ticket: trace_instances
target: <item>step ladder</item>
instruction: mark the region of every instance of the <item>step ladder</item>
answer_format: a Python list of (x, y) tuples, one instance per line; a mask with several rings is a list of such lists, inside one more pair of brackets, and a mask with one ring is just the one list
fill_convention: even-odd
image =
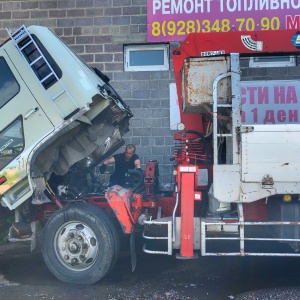
[[(243, 203), (237, 204), (238, 214), (238, 222), (228, 222), (220, 221), (216, 222), (210, 219), (201, 219), (201, 256), (278, 256), (299, 257), (300, 255), (299, 250), (300, 238), (257, 237), (247, 236), (245, 233), (245, 228), (261, 226), (271, 227), (278, 226), (293, 226), (300, 225), (300, 222), (276, 221), (244, 221)], [(237, 234), (219, 234), (207, 232), (207, 226), (237, 226), (238, 228)], [(281, 247), (272, 246), (271, 242), (281, 243), (295, 243), (296, 245), (295, 253), (281, 249)], [(216, 249), (212, 248), (208, 251), (208, 243), (212, 243), (218, 241), (220, 245), (228, 245), (228, 241), (232, 245), (221, 249), (219, 248)], [(270, 242), (269, 247), (263, 246), (262, 245), (263, 242)], [(255, 246), (246, 245), (245, 242), (250, 242), (255, 243)], [(271, 250), (267, 252), (268, 248)]]
[(172, 221), (171, 217), (169, 218), (160, 219), (154, 220), (144, 221), (145, 225), (150, 225), (167, 226), (167, 235), (165, 236), (145, 235), (145, 230), (142, 235), (143, 238), (149, 240), (166, 240), (167, 242), (167, 250), (165, 251), (160, 251), (150, 250), (146, 248), (146, 242), (143, 246), (143, 252), (150, 254), (159, 254), (172, 255), (172, 247), (173, 243), (172, 236), (173, 238), (172, 225)]
[[(19, 52), (32, 71), (37, 80), (44, 90), (48, 97), (52, 102), (61, 115), (65, 120), (67, 119), (80, 110), (78, 106), (65, 87), (53, 69), (41, 50), (27, 29), (23, 24), (20, 28), (13, 32), (6, 28), (6, 30), (11, 39), (14, 43)], [(65, 116), (56, 104), (55, 100), (63, 94), (66, 93), (75, 106), (75, 110), (67, 116)], [(50, 94), (49, 88), (55, 83), (60, 83), (60, 91), (54, 95)], [(38, 74), (38, 72), (42, 67), (44, 71), (42, 79)], [(35, 51), (35, 58), (31, 61), (27, 56), (32, 55)]]
[[(230, 56), (230, 67), (231, 71), (220, 75), (214, 80), (213, 85), (213, 125), (214, 147), (214, 163), (215, 165), (219, 164), (218, 149), (219, 139), (223, 138), (228, 137), (232, 138), (232, 144), (231, 142), (232, 150), (231, 154), (232, 158), (232, 164), (238, 164), (238, 144), (236, 128), (241, 126), (241, 119), (239, 110), (240, 100), (240, 76), (239, 59), (239, 55), (233, 52)], [(220, 133), (218, 126), (218, 108), (231, 108), (231, 124), (230, 133)], [(218, 103), (218, 85), (221, 80), (230, 76), (231, 88), (231, 103)]]
[(30, 242), (31, 250), (31, 252), (35, 250), (37, 246), (37, 235), (38, 221), (33, 221), (30, 225), (30, 230), (28, 233), (30, 234), (27, 236), (23, 236), (23, 237), (18, 235), (15, 228), (12, 225), (9, 229), (8, 236), (8, 241), (11, 242)]

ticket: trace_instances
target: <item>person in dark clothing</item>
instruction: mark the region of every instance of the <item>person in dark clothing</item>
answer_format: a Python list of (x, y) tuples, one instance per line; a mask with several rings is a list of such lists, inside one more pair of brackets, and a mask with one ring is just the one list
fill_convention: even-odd
[(103, 164), (100, 167), (100, 173), (104, 173), (106, 169), (107, 165), (114, 163), (115, 163), (115, 169), (114, 173), (110, 176), (110, 185), (117, 185), (124, 186), (125, 184), (125, 177), (128, 170), (133, 169), (131, 170), (136, 169), (142, 172), (140, 160), (138, 155), (135, 153), (136, 149), (135, 145), (131, 144), (128, 144), (125, 149), (125, 153), (116, 154), (104, 160)]

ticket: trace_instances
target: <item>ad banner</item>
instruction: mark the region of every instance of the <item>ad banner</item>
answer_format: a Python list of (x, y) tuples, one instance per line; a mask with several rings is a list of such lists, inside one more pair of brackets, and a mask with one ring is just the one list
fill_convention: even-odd
[(291, 29), (300, 30), (300, 0), (147, 0), (147, 36), (148, 42), (158, 42), (183, 41), (188, 34), (194, 32), (202, 33), (211, 32), (224, 32), (236, 30), (241, 31), (268, 30)]

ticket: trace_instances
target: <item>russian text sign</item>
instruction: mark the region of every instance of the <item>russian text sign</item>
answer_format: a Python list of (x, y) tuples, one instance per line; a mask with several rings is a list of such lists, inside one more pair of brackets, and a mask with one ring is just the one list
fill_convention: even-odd
[(273, 81), (243, 81), (241, 84), (242, 117), (242, 124), (286, 124), (299, 123), (300, 99), (300, 81), (296, 80), (275, 80)]
[(182, 41), (189, 33), (196, 32), (200, 33), (211, 32), (225, 32), (233, 30), (245, 31), (264, 30), (293, 29), (300, 30), (300, 0), (147, 0), (147, 33), (149, 42), (176, 41)]

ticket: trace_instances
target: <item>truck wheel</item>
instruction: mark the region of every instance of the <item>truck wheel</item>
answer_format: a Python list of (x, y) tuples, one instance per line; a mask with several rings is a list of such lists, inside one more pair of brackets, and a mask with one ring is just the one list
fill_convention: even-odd
[(119, 250), (119, 238), (114, 225), (110, 218), (102, 210), (95, 206), (83, 203), (76, 203), (63, 208), (54, 213), (45, 225), (42, 240), (42, 251), (45, 262), (50, 271), (59, 279), (64, 282), (82, 284), (92, 284), (98, 281), (106, 275), (114, 265), (117, 259)]

